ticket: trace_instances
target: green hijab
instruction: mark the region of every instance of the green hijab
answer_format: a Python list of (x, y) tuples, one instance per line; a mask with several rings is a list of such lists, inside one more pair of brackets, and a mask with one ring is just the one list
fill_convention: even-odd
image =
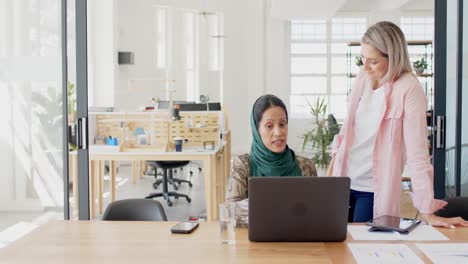
[(302, 176), (302, 173), (299, 167), (294, 153), (287, 145), (284, 151), (280, 153), (274, 153), (265, 147), (259, 134), (254, 117), (253, 111), (252, 110), (251, 119), (251, 128), (253, 136), (253, 140), (251, 148), (250, 161), (250, 176), (256, 177), (259, 176)]

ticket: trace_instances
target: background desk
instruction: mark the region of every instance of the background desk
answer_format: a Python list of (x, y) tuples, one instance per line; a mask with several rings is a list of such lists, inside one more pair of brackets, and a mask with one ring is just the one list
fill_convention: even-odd
[[(248, 241), (247, 229), (243, 228), (237, 230), (237, 245), (222, 245), (219, 238), (219, 224), (215, 222), (201, 223), (199, 228), (193, 233), (188, 235), (180, 235), (171, 234), (169, 230), (176, 222), (112, 222), (90, 221), (57, 221), (46, 224), (0, 251), (0, 263), (21, 263), (110, 263), (114, 264), (145, 263), (254, 263), (354, 263), (354, 259), (346, 244), (352, 241), (349, 235), (345, 243), (254, 243)], [(447, 243), (466, 243), (468, 239), (468, 228), (438, 229), (451, 239)], [(389, 243), (399, 243), (406, 244), (428, 264), (429, 260), (415, 246), (413, 242), (401, 242), (393, 241)]]
[[(89, 155), (90, 163), (90, 204), (91, 217), (95, 217), (96, 186), (98, 189), (99, 210), (102, 214), (102, 200), (104, 165), (104, 161), (110, 161), (111, 195), (111, 201), (116, 200), (116, 161), (120, 160), (125, 161), (158, 160), (199, 160), (203, 162), (203, 171), (205, 187), (205, 201), (208, 220), (215, 220), (218, 216), (218, 204), (224, 202), (225, 198), (225, 193), (226, 179), (229, 173), (230, 167), (230, 146), (227, 144), (218, 150), (198, 152), (193, 151), (175, 152), (96, 152), (90, 151)], [(76, 180), (76, 155), (70, 159), (70, 171), (72, 179)], [(133, 178), (135, 179), (136, 172), (133, 168)], [(76, 187), (73, 193), (78, 193)], [(78, 201), (77, 196), (74, 201)]]

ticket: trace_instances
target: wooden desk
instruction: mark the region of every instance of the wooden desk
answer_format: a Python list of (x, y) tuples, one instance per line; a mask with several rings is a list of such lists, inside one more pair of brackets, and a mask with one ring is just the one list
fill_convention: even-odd
[[(228, 175), (230, 166), (230, 148), (228, 144), (218, 150), (198, 152), (193, 151), (173, 152), (89, 152), (90, 166), (90, 214), (92, 219), (95, 215), (96, 188), (100, 189), (97, 196), (99, 204), (99, 212), (102, 213), (103, 179), (103, 173), (104, 161), (110, 161), (111, 193), (111, 201), (116, 200), (116, 161), (129, 161), (154, 160), (162, 161), (167, 160), (173, 161), (180, 160), (199, 160), (203, 162), (203, 170), (205, 189), (205, 201), (208, 220), (216, 220), (218, 216), (218, 204), (224, 202), (225, 198), (225, 191), (226, 179)], [(70, 170), (72, 180), (76, 178), (76, 169)], [(76, 166), (74, 161), (69, 162), (73, 168)], [(134, 167), (132, 173), (134, 179), (136, 174)], [(76, 188), (73, 193), (78, 193)], [(77, 196), (74, 201), (78, 201)]]
[[(247, 229), (241, 228), (237, 230), (237, 241), (235, 245), (227, 245), (221, 244), (218, 234), (219, 226), (217, 222), (201, 223), (199, 228), (193, 233), (189, 235), (180, 235), (171, 234), (169, 230), (176, 222), (112, 222), (90, 221), (54, 221), (40, 227), (21, 239), (0, 250), (0, 262), (13, 264), (22, 263), (111, 263), (115, 264), (124, 263), (260, 263), (355, 263), (351, 253), (347, 246), (352, 240), (349, 235), (347, 241), (343, 243), (256, 243), (248, 241)], [(440, 229), (451, 241), (437, 241), (437, 243), (466, 243), (468, 239), (468, 228), (459, 228), (454, 230), (448, 229)], [(397, 242), (393, 241), (389, 243), (400, 243), (407, 244), (420, 257), (428, 264), (429, 260), (415, 247), (414, 242)], [(365, 241), (356, 243), (370, 243)]]

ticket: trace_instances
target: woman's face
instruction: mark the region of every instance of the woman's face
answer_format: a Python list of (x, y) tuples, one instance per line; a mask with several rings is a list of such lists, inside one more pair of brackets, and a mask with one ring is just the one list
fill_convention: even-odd
[(284, 151), (286, 147), (287, 141), (288, 129), (288, 125), (285, 111), (280, 107), (274, 106), (267, 109), (263, 114), (260, 122), (258, 125), (258, 131), (261, 137), (263, 144), (271, 151), (276, 153), (280, 153)]
[(380, 86), (382, 81), (388, 70), (388, 58), (382, 56), (380, 52), (376, 49), (368, 44), (363, 43), (361, 47), (361, 51), (362, 59), (364, 65), (364, 69), (368, 74), (370, 80), (378, 82)]

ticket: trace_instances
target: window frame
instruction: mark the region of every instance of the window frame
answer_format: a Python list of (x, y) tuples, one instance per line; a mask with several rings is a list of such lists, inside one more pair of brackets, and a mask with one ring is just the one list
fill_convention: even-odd
[[(332, 97), (337, 96), (343, 96), (346, 98), (348, 92), (333, 92), (332, 85), (332, 78), (341, 77), (347, 78), (347, 72), (341, 73), (332, 73), (332, 63), (335, 58), (342, 58), (346, 59), (346, 53), (333, 53), (332, 46), (335, 44), (344, 44), (359, 39), (334, 39), (332, 34), (333, 26), (333, 19), (340, 18), (340, 19), (355, 18), (363, 19), (365, 22), (365, 28), (367, 28), (369, 24), (369, 18), (363, 14), (338, 14), (337, 16), (325, 20), (326, 34), (324, 39), (310, 39), (306, 40), (302, 39), (293, 39), (292, 32), (293, 21), (288, 21), (287, 40), (287, 51), (289, 63), (289, 71), (288, 75), (289, 83), (289, 100), (291, 116), (292, 119), (310, 119), (310, 114), (306, 112), (299, 113), (293, 110), (293, 105), (291, 101), (293, 96), (320, 97), (325, 97), (328, 106), (326, 111), (329, 115)], [(327, 68), (325, 73), (317, 73), (295, 74), (292, 73), (292, 58), (306, 58), (308, 57), (325, 57)], [(326, 86), (325, 93), (293, 93), (292, 81), (294, 77), (325, 77), (326, 81)], [(291, 48), (293, 43), (316, 43), (325, 44), (326, 48), (326, 52), (324, 53), (297, 54), (293, 53)], [(344, 113), (339, 113), (336, 120), (343, 121), (346, 114), (346, 110)], [(312, 104), (315, 102), (309, 102)]]

